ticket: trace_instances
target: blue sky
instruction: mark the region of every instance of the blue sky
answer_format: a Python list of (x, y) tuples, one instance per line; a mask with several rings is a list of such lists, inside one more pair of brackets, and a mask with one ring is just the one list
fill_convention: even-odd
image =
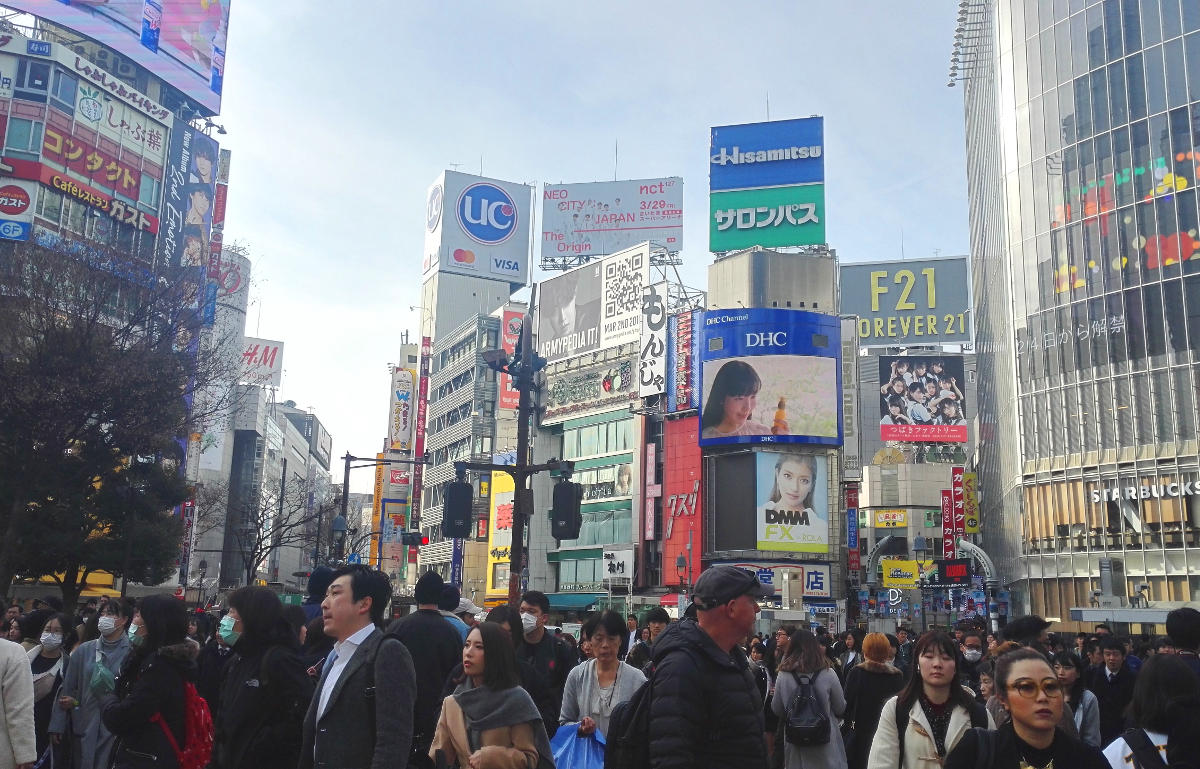
[[(285, 376), (279, 397), (313, 409), (334, 436), (334, 455), (378, 451), (386, 430), (388, 362), (395, 360), (402, 332), (416, 330), (419, 290), (425, 190), (445, 167), (528, 183), (611, 180), (614, 173), (614, 142), (619, 145), (618, 178), (682, 175), (685, 182), (683, 277), (691, 286), (704, 287), (711, 256), (706, 250), (708, 130), (711, 126), (767, 119), (781, 119), (819, 114), (825, 117), (828, 239), (844, 262), (967, 253), (968, 235), (961, 91), (945, 87), (956, 13), (954, 3), (839, 2), (639, 3), (616, 0), (596, 4), (375, 1), (354, 3), (352, 12), (331, 12), (327, 1), (239, 2), (232, 9), (222, 124), (230, 131), (221, 144), (233, 151), (226, 238), (247, 244), (255, 266), (248, 334), (286, 341)], [(351, 487), (369, 492), (372, 473), (360, 470)]]

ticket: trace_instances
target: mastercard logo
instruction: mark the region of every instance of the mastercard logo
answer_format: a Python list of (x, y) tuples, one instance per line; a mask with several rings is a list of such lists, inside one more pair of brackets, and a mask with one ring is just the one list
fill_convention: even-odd
[(456, 262), (467, 264), (473, 264), (475, 261), (475, 255), (473, 251), (465, 249), (456, 249), (453, 253), (453, 257)]

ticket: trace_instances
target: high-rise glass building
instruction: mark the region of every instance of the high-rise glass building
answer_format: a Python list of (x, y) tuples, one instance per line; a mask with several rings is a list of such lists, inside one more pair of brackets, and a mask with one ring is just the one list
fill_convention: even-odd
[(1141, 607), (1200, 600), (1200, 474), (1197, 437), (1200, 337), (1200, 233), (1196, 189), (1200, 168), (1200, 0), (962, 0), (952, 75), (964, 92), (976, 322), (981, 374), (978, 467), (981, 474), (985, 543), (1014, 592), (1015, 608), (1070, 621), (1070, 608), (1097, 605), (1102, 569), (1115, 575), (1110, 591)]

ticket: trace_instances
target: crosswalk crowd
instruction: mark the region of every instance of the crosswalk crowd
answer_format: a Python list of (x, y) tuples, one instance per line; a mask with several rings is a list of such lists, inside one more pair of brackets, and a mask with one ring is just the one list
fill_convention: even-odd
[(751, 572), (723, 565), (706, 570), (694, 586), (691, 605), (677, 622), (657, 606), (640, 617), (607, 611), (586, 615), (578, 639), (547, 624), (552, 609), (545, 594), (529, 590), (518, 605), (482, 610), (431, 571), (414, 587), (415, 611), (385, 622), (393, 590), (386, 574), (354, 565), (314, 570), (304, 604), (286, 607), (269, 587), (245, 586), (227, 596), (223, 613), (192, 613), (175, 597), (101, 598), (68, 613), (54, 596), (6, 608), (0, 649), (0, 769), (382, 769), (392, 767), (487, 769), (728, 767), (766, 769), (1028, 769), (1200, 767), (1200, 611), (1182, 607), (1167, 614), (1165, 636), (1116, 637), (1105, 624), (1077, 634), (1054, 633), (1052, 624), (1036, 616), (1016, 617), (996, 633), (969, 620), (947, 631), (879, 633), (854, 629), (838, 634), (787, 625), (756, 633), (759, 600), (771, 592)]

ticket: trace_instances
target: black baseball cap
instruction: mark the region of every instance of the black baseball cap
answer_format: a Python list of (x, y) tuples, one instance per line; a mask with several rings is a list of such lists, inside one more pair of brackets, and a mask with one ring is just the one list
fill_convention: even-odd
[(732, 566), (713, 566), (702, 573), (695, 586), (693, 593), (693, 600), (699, 610), (708, 610), (729, 602), (743, 595), (748, 595), (755, 598), (774, 596), (774, 588), (761, 583), (755, 574), (747, 570)]

